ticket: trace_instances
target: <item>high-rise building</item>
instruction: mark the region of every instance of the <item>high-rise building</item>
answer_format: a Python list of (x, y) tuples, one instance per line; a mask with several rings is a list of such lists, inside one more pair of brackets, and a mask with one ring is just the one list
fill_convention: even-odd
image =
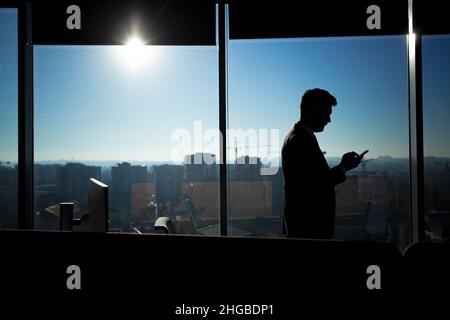
[(139, 223), (143, 221), (148, 220), (152, 221), (156, 219), (156, 212), (155, 189), (155, 183), (149, 182), (144, 183), (134, 183), (131, 190), (131, 216), (134, 222)]
[(118, 193), (130, 193), (133, 183), (142, 183), (146, 182), (147, 178), (147, 166), (134, 166), (127, 162), (122, 162), (111, 168), (111, 192)]
[(214, 154), (204, 153), (196, 153), (194, 154), (185, 156), (185, 162), (184, 166), (185, 172), (185, 180), (190, 181), (214, 181), (218, 180), (219, 174), (219, 167), (216, 163), (216, 158)]
[(183, 166), (177, 165), (160, 165), (158, 166), (154, 166), (153, 169), (156, 185), (156, 200), (160, 202), (168, 200), (177, 199), (181, 196), (181, 182), (183, 181), (184, 171)]
[(147, 166), (134, 166), (127, 162), (123, 162), (117, 164), (111, 168), (110, 204), (114, 208), (119, 210), (127, 216), (129, 216), (131, 212), (132, 194), (133, 185), (147, 182)]
[(228, 164), (228, 175), (230, 180), (249, 181), (258, 181), (262, 179), (261, 170), (262, 165), (260, 158), (247, 156), (244, 156), (237, 158), (237, 159), (235, 164)]
[(17, 203), (18, 195), (17, 172), (17, 166), (14, 168), (7, 166), (0, 165), (0, 208), (2, 208), (1, 213), (2, 215), (0, 221), (0, 228), (17, 228), (17, 210), (18, 212)]
[(48, 185), (56, 185), (57, 181), (57, 170), (63, 166), (59, 164), (35, 164), (34, 169), (34, 180), (35, 186)]
[(83, 205), (87, 204), (87, 200), (90, 178), (100, 179), (101, 175), (101, 167), (97, 166), (88, 166), (81, 163), (67, 163), (66, 165), (57, 168), (57, 192), (61, 199), (61, 201), (76, 201)]

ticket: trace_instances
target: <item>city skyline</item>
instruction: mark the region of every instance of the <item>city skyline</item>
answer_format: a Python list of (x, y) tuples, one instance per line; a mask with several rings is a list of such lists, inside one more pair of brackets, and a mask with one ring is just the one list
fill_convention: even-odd
[[(74, 163), (81, 163), (89, 165), (98, 165), (104, 167), (113, 166), (119, 163), (125, 162), (134, 165), (140, 165), (153, 166), (170, 164), (171, 165), (183, 165), (187, 164), (183, 162), (159, 161), (146, 160), (116, 159), (96, 160), (88, 159), (58, 159), (54, 160), (43, 160), (35, 161), (35, 164), (44, 165)], [(409, 161), (409, 157), (394, 157), (387, 155), (380, 155), (379, 157), (375, 158), (368, 157), (364, 159), (372, 161), (377, 160), (384, 160), (388, 159)], [(450, 161), (450, 157), (429, 156), (425, 156), (425, 160), (445, 160)], [(0, 158), (0, 165), (7, 166), (15, 166), (19, 164), (17, 162), (1, 160)], [(333, 162), (340, 161), (341, 157), (329, 157), (325, 156), (326, 160), (335, 163)], [(228, 161), (227, 164), (235, 164), (234, 158), (232, 161)], [(263, 165), (268, 163), (261, 162)], [(280, 169), (281, 167), (281, 161), (280, 163)]]

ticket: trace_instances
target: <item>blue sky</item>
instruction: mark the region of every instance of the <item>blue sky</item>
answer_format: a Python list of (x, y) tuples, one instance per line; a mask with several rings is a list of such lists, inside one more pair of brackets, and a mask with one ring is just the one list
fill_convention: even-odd
[(449, 125), (450, 115), (450, 36), (426, 36), (423, 40), (423, 76), (424, 116), (424, 151), (425, 155), (450, 157), (450, 129)]
[(17, 132), (18, 128), (18, 112), (17, 108), (18, 104), (18, 87), (17, 83), (18, 79), (17, 62), (17, 9), (0, 9), (0, 161), (6, 161), (17, 162), (18, 142), (18, 136)]
[[(34, 46), (35, 138), (35, 157), (36, 161), (51, 160), (114, 160), (169, 161), (173, 145), (171, 134), (178, 128), (193, 130), (194, 121), (202, 121), (204, 129), (219, 127), (217, 47), (149, 47), (145, 54), (147, 63), (143, 65), (131, 65), (136, 57), (124, 57), (119, 46)], [(332, 121), (318, 137), (319, 143), (329, 156), (340, 156), (343, 152), (370, 150), (367, 158), (385, 155), (396, 157), (408, 157), (408, 104), (406, 35), (385, 37), (373, 37), (230, 41), (228, 67), (229, 128), (280, 129), (280, 143), (299, 117), (299, 103), (304, 90), (316, 87), (327, 89), (338, 99), (338, 105), (333, 110)], [(450, 116), (450, 93), (448, 89), (450, 78), (450, 39), (439, 37), (424, 40), (424, 69), (425, 151), (427, 155), (449, 156), (447, 120)], [(13, 11), (1, 9), (0, 14), (0, 136), (0, 160), (17, 161), (17, 79), (16, 16)]]
[(217, 50), (213, 47), (151, 47), (149, 54), (154, 60), (145, 66), (138, 66), (136, 70), (130, 70), (128, 63), (118, 52), (120, 48), (112, 46), (86, 47), (55, 47), (37, 46), (35, 52), (35, 160), (73, 159), (78, 160), (140, 160), (165, 161), (170, 160), (172, 143), (171, 138), (172, 132), (178, 128), (192, 130), (194, 121), (201, 120), (205, 128), (213, 128), (218, 126)]
[(230, 126), (271, 126), (280, 129), (280, 134), (283, 138), (299, 118), (299, 105), (301, 97), (306, 89), (318, 87), (325, 89), (337, 97), (338, 104), (333, 110), (330, 124), (317, 136), (323, 150), (330, 156), (339, 156), (348, 151), (353, 150), (359, 152), (370, 149), (369, 157), (388, 155), (396, 157), (406, 157), (408, 153), (408, 105), (406, 36), (395, 37), (335, 38), (239, 41), (234, 41), (230, 46), (229, 80), (230, 116)]

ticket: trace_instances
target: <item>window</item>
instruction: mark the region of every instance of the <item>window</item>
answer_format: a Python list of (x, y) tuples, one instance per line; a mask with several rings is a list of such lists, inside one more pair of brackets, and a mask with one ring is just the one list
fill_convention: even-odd
[(450, 240), (450, 150), (449, 146), (450, 132), (448, 125), (450, 117), (450, 35), (434, 35), (432, 36), (423, 36), (422, 46), (423, 70), (423, 103), (424, 125), (424, 160), (425, 170), (424, 174), (425, 182), (425, 223), (427, 240)]
[(0, 117), (0, 224), (0, 229), (13, 228), (17, 228), (18, 198), (18, 131), (18, 65), (17, 54), (18, 43), (17, 16), (17, 9), (12, 9), (0, 8)]
[[(355, 37), (268, 40), (229, 40), (228, 80), (229, 90), (229, 130), (241, 129), (248, 132), (245, 139), (228, 139), (229, 169), (229, 199), (228, 209), (230, 233), (264, 236), (278, 236), (281, 232), (284, 201), (283, 182), (280, 155), (283, 140), (300, 116), (299, 103), (305, 90), (316, 87), (325, 89), (337, 97), (338, 105), (333, 110), (332, 121), (317, 138), (330, 166), (337, 165), (343, 153), (354, 150), (359, 153), (369, 148), (363, 164), (347, 173), (347, 181), (336, 187), (337, 200), (335, 238), (351, 240), (388, 240), (403, 248), (408, 244), (410, 215), (409, 182), (408, 97), (407, 50), (406, 36), (388, 36), (384, 37)], [(271, 166), (276, 169), (269, 175), (261, 175), (259, 169)], [(249, 166), (244, 163), (253, 159), (257, 165)], [(252, 140), (250, 131), (257, 137)]]
[(75, 201), (74, 215), (79, 217), (86, 212), (89, 177), (97, 178), (109, 186), (110, 231), (128, 232), (136, 228), (142, 232), (152, 232), (156, 217), (169, 216), (174, 223), (178, 233), (219, 234), (219, 196), (218, 167), (215, 158), (220, 146), (207, 140), (210, 150), (202, 142), (204, 132), (218, 128), (218, 60), (216, 46), (140, 46), (136, 41), (126, 46), (34, 46), (35, 165), (35, 210), (34, 223), (36, 229), (55, 229), (58, 225), (59, 202)]

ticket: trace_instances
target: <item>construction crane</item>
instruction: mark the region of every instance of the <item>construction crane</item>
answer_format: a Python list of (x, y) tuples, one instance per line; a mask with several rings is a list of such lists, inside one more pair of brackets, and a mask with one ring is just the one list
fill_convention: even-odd
[(189, 194), (185, 193), (183, 195), (183, 200), (191, 221), (193, 225), (194, 233), (197, 234), (198, 234), (197, 223), (198, 218), (198, 213)]

